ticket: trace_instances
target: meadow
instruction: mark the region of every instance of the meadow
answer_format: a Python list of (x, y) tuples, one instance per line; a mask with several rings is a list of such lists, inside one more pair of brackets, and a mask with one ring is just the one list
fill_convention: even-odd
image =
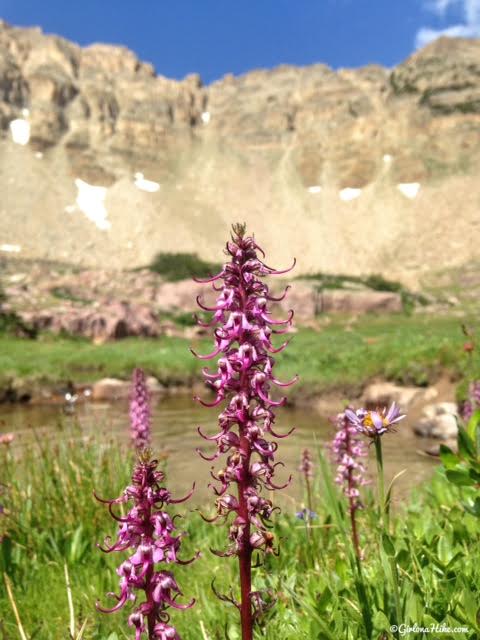
[[(54, 440), (34, 430), (20, 452), (4, 436), (0, 453), (0, 565), (5, 589), (0, 604), (0, 632), (6, 640), (116, 640), (148, 637), (156, 640), (325, 639), (366, 640), (450, 638), (474, 640), (480, 633), (480, 526), (480, 410), (459, 425), (458, 454), (442, 445), (439, 466), (432, 480), (404, 502), (392, 501), (396, 482), (384, 487), (382, 437), (389, 430), (391, 439), (402, 417), (394, 406), (341, 414), (333, 450), (320, 445), (304, 457), (300, 472), (305, 488), (304, 500), (293, 506), (283, 501), (278, 512), (274, 470), (283, 461), (274, 426), (274, 408), (284, 404), (268, 389), (292, 385), (298, 372), (301, 380), (287, 396), (293, 404), (335, 390), (339, 399), (338, 413), (346, 409), (343, 399), (359, 397), (363, 384), (374, 377), (426, 387), (445, 374), (459, 383), (459, 400), (466, 395), (468, 382), (480, 379), (476, 363), (459, 319), (424, 313), (319, 320), (319, 330), (304, 328), (286, 336), (294, 340), (275, 360), (282, 339), (270, 329), (279, 325), (266, 311), (268, 288), (255, 277), (272, 271), (251, 255), (256, 245), (237, 224), (229, 246), (232, 264), (219, 275), (225, 286), (217, 301), (213, 352), (211, 338), (130, 339), (98, 346), (77, 338), (42, 335), (31, 341), (6, 335), (0, 338), (0, 381), (5, 388), (12, 384), (62, 385), (66, 380), (87, 384), (104, 377), (128, 378), (135, 368), (130, 414), (132, 447), (122, 438), (75, 425)], [(201, 365), (189, 352), (189, 346), (209, 359), (219, 356), (216, 374), (207, 369), (203, 374), (215, 393), (201, 403), (220, 409), (219, 434), (209, 440), (226, 459), (225, 468), (216, 466), (217, 495), (199, 508), (158, 498), (175, 474), (162, 450), (149, 453), (150, 417), (145, 373), (154, 376), (167, 387), (199, 385)], [(161, 581), (172, 570), (182, 591), (176, 601)], [(375, 450), (377, 467), (363, 476), (366, 441)], [(158, 456), (161, 470), (166, 470), (165, 485), (148, 472), (151, 456)], [(119, 591), (119, 579), (124, 597), (117, 596), (119, 611), (107, 614), (98, 610), (114, 606), (111, 594)], [(174, 513), (176, 530), (184, 532), (180, 551), (168, 525)], [(103, 553), (98, 545), (114, 545), (118, 535), (120, 552)], [(480, 408), (479, 388), (470, 388), (473, 410)], [(112, 499), (123, 496), (111, 512), (99, 498)], [(199, 555), (191, 565), (176, 564), (176, 552), (183, 559)], [(174, 607), (193, 598), (196, 605), (181, 612)], [(234, 557), (222, 558), (214, 551), (227, 549)], [(167, 603), (177, 634), (165, 614)], [(279, 332), (289, 332), (290, 316)], [(241, 621), (232, 601), (240, 601)], [(220, 523), (208, 522), (217, 513)]]
[[(467, 359), (462, 348), (465, 341), (461, 326), (462, 321), (468, 324), (468, 320), (432, 314), (369, 315), (353, 320), (349, 318), (332, 318), (319, 330), (301, 328), (293, 335), (289, 347), (278, 360), (277, 368), (280, 376), (289, 377), (299, 372), (299, 382), (288, 395), (294, 401), (295, 395), (340, 390), (347, 396), (355, 395), (368, 380), (376, 376), (403, 384), (426, 385), (433, 382), (443, 373), (448, 372), (455, 380), (475, 376), (479, 373), (476, 359), (473, 368), (466, 371)], [(206, 353), (211, 343), (210, 339), (190, 340), (178, 337), (162, 337), (158, 339), (144, 339), (134, 338), (97, 345), (86, 340), (42, 334), (35, 340), (27, 340), (0, 334), (0, 385), (8, 385), (10, 380), (23, 380), (27, 382), (49, 385), (60, 384), (71, 378), (75, 382), (89, 383), (104, 377), (129, 378), (134, 367), (138, 365), (166, 386), (189, 385), (199, 381), (201, 364), (190, 355), (189, 346)]]
[[(445, 451), (442, 465), (429, 485), (421, 488), (407, 503), (391, 514), (389, 534), (382, 528), (374, 484), (363, 488), (364, 508), (358, 511), (358, 525), (363, 556), (360, 575), (352, 550), (347, 501), (333, 480), (334, 467), (326, 450), (313, 451), (314, 469), (312, 507), (316, 515), (308, 523), (294, 515), (304, 504), (284, 510), (275, 517), (274, 531), (280, 546), (279, 557), (267, 556), (264, 566), (253, 570), (253, 588), (270, 590), (275, 603), (255, 632), (255, 637), (273, 640), (307, 639), (422, 638), (480, 638), (480, 525), (480, 509), (472, 509), (478, 489), (461, 479), (462, 469), (473, 468), (469, 455), (478, 462), (480, 448), (470, 440), (460, 445), (464, 463)], [(133, 451), (115, 441), (85, 437), (80, 430), (53, 448), (39, 437), (17, 458), (8, 447), (3, 447), (1, 465), (2, 501), (0, 560), (3, 577), (10, 590), (10, 598), (4, 588), (0, 604), (0, 631), (5, 639), (56, 640), (74, 639), (117, 640), (133, 637), (126, 623), (126, 610), (108, 616), (94, 610), (97, 599), (106, 604), (105, 592), (118, 590), (117, 567), (123, 554), (103, 554), (96, 546), (107, 535), (115, 535), (116, 524), (92, 494), (112, 498), (120, 494), (129, 481), (134, 459)], [(209, 549), (225, 547), (226, 528), (204, 522), (197, 511), (190, 512), (188, 502), (177, 508), (184, 516), (177, 526), (186, 532), (181, 556), (187, 558), (199, 550), (202, 556), (190, 566), (176, 567), (175, 576), (187, 599), (197, 598), (193, 609), (173, 613), (173, 620), (183, 640), (240, 639), (237, 613), (232, 606), (218, 600), (211, 591), (212, 580), (217, 591), (226, 593), (238, 583), (238, 561), (214, 556)], [(389, 630), (394, 624), (407, 626), (465, 628), (464, 632), (438, 633), (405, 632), (400, 636)], [(397, 570), (401, 622), (397, 619), (393, 565)], [(213, 504), (204, 506), (205, 515), (213, 513)], [(160, 462), (167, 470), (168, 487), (168, 461)]]

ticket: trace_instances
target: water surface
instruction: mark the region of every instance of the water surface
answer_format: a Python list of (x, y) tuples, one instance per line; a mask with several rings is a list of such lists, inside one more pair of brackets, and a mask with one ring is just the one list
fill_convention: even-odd
[[(202, 426), (203, 432), (211, 434), (217, 433), (216, 420), (218, 409), (208, 409), (200, 407), (187, 395), (155, 398), (153, 402), (153, 451), (164, 450), (168, 451), (168, 485), (172, 492), (180, 494), (188, 491), (192, 483), (196, 483), (195, 501), (204, 502), (212, 495), (207, 488), (211, 466), (221, 468), (222, 458), (213, 463), (203, 460), (196, 452), (196, 447), (204, 447), (205, 453), (213, 453), (213, 448), (198, 435), (197, 427)], [(34, 432), (53, 444), (57, 440), (67, 437), (79, 438), (92, 433), (105, 440), (113, 438), (126, 442), (129, 435), (128, 406), (126, 402), (106, 403), (85, 402), (76, 406), (74, 416), (65, 415), (62, 405), (0, 405), (0, 432), (14, 432), (16, 436), (12, 446), (19, 452), (23, 443), (30, 441)], [(302, 490), (297, 471), (302, 450), (308, 448), (324, 447), (334, 435), (334, 427), (312, 411), (282, 408), (277, 411), (276, 431), (285, 434), (293, 425), (296, 431), (289, 437), (280, 441), (276, 459), (285, 463), (285, 469), (279, 469), (277, 483), (282, 484), (291, 473), (294, 477), (289, 487), (281, 492), (283, 501), (295, 508), (301, 503)], [(398, 481), (397, 500), (403, 500), (413, 487), (417, 487), (428, 480), (436, 465), (435, 461), (421, 453), (430, 443), (415, 436), (408, 422), (403, 421), (396, 432), (383, 436), (385, 468), (387, 482), (400, 471), (407, 470)], [(368, 467), (373, 481), (375, 473), (374, 447), (370, 447)]]

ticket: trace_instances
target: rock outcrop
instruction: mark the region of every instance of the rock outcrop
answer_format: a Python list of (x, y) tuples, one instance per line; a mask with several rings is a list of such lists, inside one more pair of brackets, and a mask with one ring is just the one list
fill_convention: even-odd
[(457, 405), (452, 402), (441, 402), (439, 403), (431, 404), (424, 407), (422, 417), (416, 425), (414, 425), (414, 430), (417, 435), (445, 440), (454, 439), (458, 433), (458, 427), (457, 423), (458, 417), (458, 412)]
[(21, 314), (22, 321), (36, 331), (47, 331), (57, 334), (77, 335), (89, 338), (97, 342), (124, 338), (129, 336), (156, 337), (160, 334), (158, 319), (148, 306), (140, 305), (133, 305), (125, 301), (106, 301), (102, 303), (96, 303), (93, 308), (85, 308), (70, 304), (54, 308), (35, 311), (26, 311)]
[(124, 48), (98, 44), (83, 48), (59, 37), (44, 34), (38, 29), (19, 29), (0, 21), (0, 219), (1, 225), (0, 250), (18, 252), (24, 257), (61, 260), (84, 265), (121, 268), (147, 264), (158, 251), (195, 251), (209, 260), (218, 260), (231, 221), (245, 220), (262, 240), (272, 263), (282, 264), (297, 256), (299, 273), (318, 271), (357, 273), (382, 272), (412, 280), (420, 272), (462, 264), (476, 255), (480, 234), (478, 210), (478, 175), (480, 161), (480, 40), (439, 39), (391, 71), (374, 65), (356, 70), (333, 70), (322, 64), (301, 68), (282, 66), (272, 70), (256, 70), (239, 77), (228, 76), (206, 87), (195, 74), (179, 82), (157, 75), (153, 67)]

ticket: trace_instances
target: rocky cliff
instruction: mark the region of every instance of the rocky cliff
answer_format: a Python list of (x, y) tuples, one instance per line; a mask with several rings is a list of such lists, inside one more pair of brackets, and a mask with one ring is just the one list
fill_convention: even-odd
[(19, 29), (0, 23), (0, 253), (116, 268), (144, 265), (159, 251), (195, 251), (205, 258), (218, 261), (231, 222), (245, 219), (270, 254), (270, 263), (285, 264), (296, 254), (300, 272), (321, 271), (358, 273), (382, 272), (412, 280), (423, 272), (461, 265), (477, 256), (480, 237), (480, 40), (440, 39), (391, 70), (375, 66), (336, 72), (322, 64), (302, 68), (283, 66), (270, 71), (256, 70), (239, 77), (228, 76), (206, 87), (195, 74), (177, 82), (161, 76), (125, 48), (99, 44), (84, 48), (36, 29)]

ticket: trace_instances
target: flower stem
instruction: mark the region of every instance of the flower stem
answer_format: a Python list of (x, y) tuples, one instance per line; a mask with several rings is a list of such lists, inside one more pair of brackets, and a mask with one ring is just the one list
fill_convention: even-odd
[(239, 499), (239, 508), (238, 515), (245, 523), (243, 530), (241, 548), (239, 552), (239, 563), (241, 598), (240, 611), (242, 635), (242, 640), (252, 640), (253, 636), (253, 622), (251, 600), (251, 566), (252, 548), (250, 542), (250, 524), (245, 490), (248, 488), (248, 477), (251, 455), (249, 442), (247, 438), (243, 437), (241, 439), (240, 450), (245, 452), (243, 470), (243, 478), (239, 483), (238, 489)]
[[(382, 451), (381, 436), (375, 436), (375, 447), (378, 476), (378, 491), (380, 506), (381, 525), (384, 534), (389, 535), (389, 507), (385, 501), (384, 476), (383, 455)], [(391, 569), (393, 586), (393, 592), (395, 607), (396, 622), (397, 628), (401, 621), (401, 611), (399, 587), (398, 572), (396, 561), (394, 556), (390, 556), (389, 561)], [(399, 638), (398, 629), (395, 634), (395, 638)]]
[(358, 535), (356, 519), (356, 509), (353, 503), (350, 501), (350, 509), (349, 507), (350, 514), (352, 537), (353, 544), (356, 556), (360, 562), (361, 559), (361, 554)]
[[(394, 591), (395, 610), (396, 618), (397, 618), (396, 623), (398, 630), (398, 626), (401, 622), (402, 616), (401, 612), (400, 597), (399, 589), (398, 570), (396, 561), (394, 557), (390, 557), (390, 564), (391, 568)], [(397, 629), (396, 636), (399, 639), (399, 634)]]
[(377, 436), (374, 438), (377, 468), (378, 495), (380, 506), (380, 515), (382, 523), (386, 530), (388, 530), (388, 510), (385, 501), (384, 476), (383, 455), (382, 450), (381, 437)]
[(364, 624), (368, 639), (372, 638), (373, 627), (371, 617), (371, 607), (365, 586), (365, 584), (361, 562), (360, 557), (356, 555), (355, 560), (355, 564), (358, 575), (358, 580), (356, 580), (356, 588), (359, 599)]

